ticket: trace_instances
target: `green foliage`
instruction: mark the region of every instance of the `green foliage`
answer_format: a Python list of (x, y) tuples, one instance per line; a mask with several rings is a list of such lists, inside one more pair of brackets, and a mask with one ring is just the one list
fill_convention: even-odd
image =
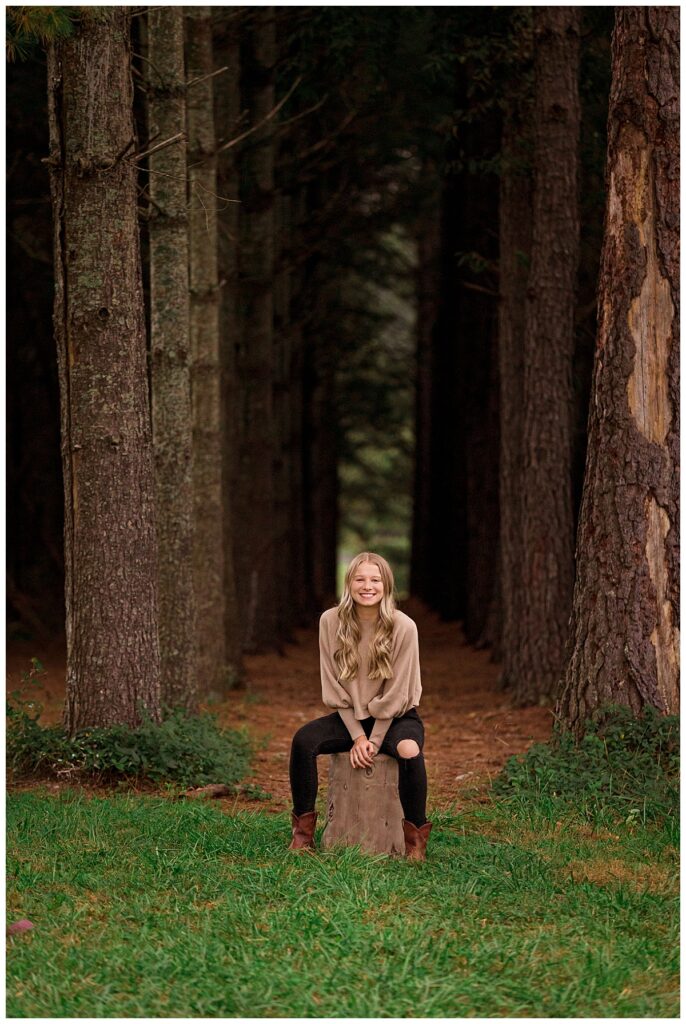
[(68, 37), (73, 34), (75, 22), (78, 18), (81, 7), (31, 7), (17, 6), (6, 8), (6, 58), (11, 61), (18, 59), (25, 60), (32, 55), (38, 43), (44, 47), (54, 40)]
[[(250, 738), (245, 730), (226, 730), (219, 726), (216, 715), (209, 713), (188, 717), (182, 709), (165, 708), (162, 722), (158, 725), (145, 713), (141, 726), (134, 728), (124, 725), (79, 730), (70, 738), (61, 725), (45, 726), (38, 723), (43, 707), (37, 700), (24, 698), (21, 691), (12, 691), (7, 702), (7, 766), (17, 775), (49, 775), (65, 780), (112, 782), (120, 780), (145, 780), (156, 783), (165, 781), (187, 786), (216, 782), (235, 784), (247, 773), (252, 753)], [(29, 686), (38, 684), (43, 667), (34, 657), (31, 672), (23, 675), (24, 683)]]
[(578, 741), (557, 723), (550, 743), (536, 743), (523, 755), (510, 757), (493, 785), (493, 796), (522, 796), (528, 799), (550, 798), (585, 809), (586, 815), (592, 818), (604, 810), (611, 810), (623, 820), (640, 815), (643, 822), (678, 812), (679, 790), (679, 716), (664, 716), (650, 706), (646, 706), (641, 716), (635, 717), (630, 709), (621, 705), (606, 705), (598, 709), (588, 722), (584, 736)]

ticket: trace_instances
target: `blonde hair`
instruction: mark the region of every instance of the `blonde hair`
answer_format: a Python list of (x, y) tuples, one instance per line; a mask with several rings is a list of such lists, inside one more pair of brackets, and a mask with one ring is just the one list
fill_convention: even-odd
[(353, 679), (358, 670), (358, 646), (361, 634), (355, 603), (351, 593), (351, 583), (360, 565), (365, 562), (377, 564), (383, 584), (383, 594), (379, 609), (379, 618), (376, 629), (369, 642), (368, 673), (370, 679), (387, 679), (392, 677), (391, 657), (393, 648), (393, 614), (396, 607), (394, 577), (389, 563), (381, 556), (372, 552), (361, 552), (352, 559), (346, 571), (342, 596), (337, 607), (339, 621), (336, 638), (340, 645), (333, 655), (341, 680)]

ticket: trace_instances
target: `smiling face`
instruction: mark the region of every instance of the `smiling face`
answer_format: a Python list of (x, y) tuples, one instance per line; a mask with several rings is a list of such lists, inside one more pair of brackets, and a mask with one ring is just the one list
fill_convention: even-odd
[(350, 581), (350, 592), (355, 603), (361, 608), (378, 608), (384, 593), (383, 582), (379, 566), (374, 563), (364, 562), (358, 566)]

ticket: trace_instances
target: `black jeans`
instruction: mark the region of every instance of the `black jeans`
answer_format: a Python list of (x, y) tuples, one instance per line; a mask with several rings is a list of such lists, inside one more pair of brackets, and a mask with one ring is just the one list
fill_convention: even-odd
[[(314, 810), (318, 786), (317, 755), (349, 751), (354, 743), (338, 711), (311, 721), (298, 729), (292, 740), (289, 770), (294, 813), (298, 815)], [(423, 753), (424, 725), (415, 707), (404, 715), (393, 719), (385, 736), (379, 752), (397, 758), (399, 765), (399, 797), (406, 819), (419, 827), (426, 822), (427, 777)], [(414, 758), (404, 758), (397, 752), (397, 744), (404, 739), (414, 739), (421, 750)], [(375, 719), (370, 716), (360, 722), (366, 736), (370, 735)]]

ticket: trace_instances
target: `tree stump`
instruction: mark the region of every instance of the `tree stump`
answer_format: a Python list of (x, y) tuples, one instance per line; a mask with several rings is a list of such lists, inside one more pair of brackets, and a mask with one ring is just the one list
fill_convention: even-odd
[(324, 849), (336, 845), (359, 845), (367, 853), (386, 853), (391, 856), (404, 856), (405, 848), (402, 824), (403, 812), (398, 793), (398, 763), (392, 756), (376, 755), (374, 766), (361, 769), (352, 768), (348, 752), (330, 755), (328, 794), (327, 823), (322, 835), (321, 844)]

